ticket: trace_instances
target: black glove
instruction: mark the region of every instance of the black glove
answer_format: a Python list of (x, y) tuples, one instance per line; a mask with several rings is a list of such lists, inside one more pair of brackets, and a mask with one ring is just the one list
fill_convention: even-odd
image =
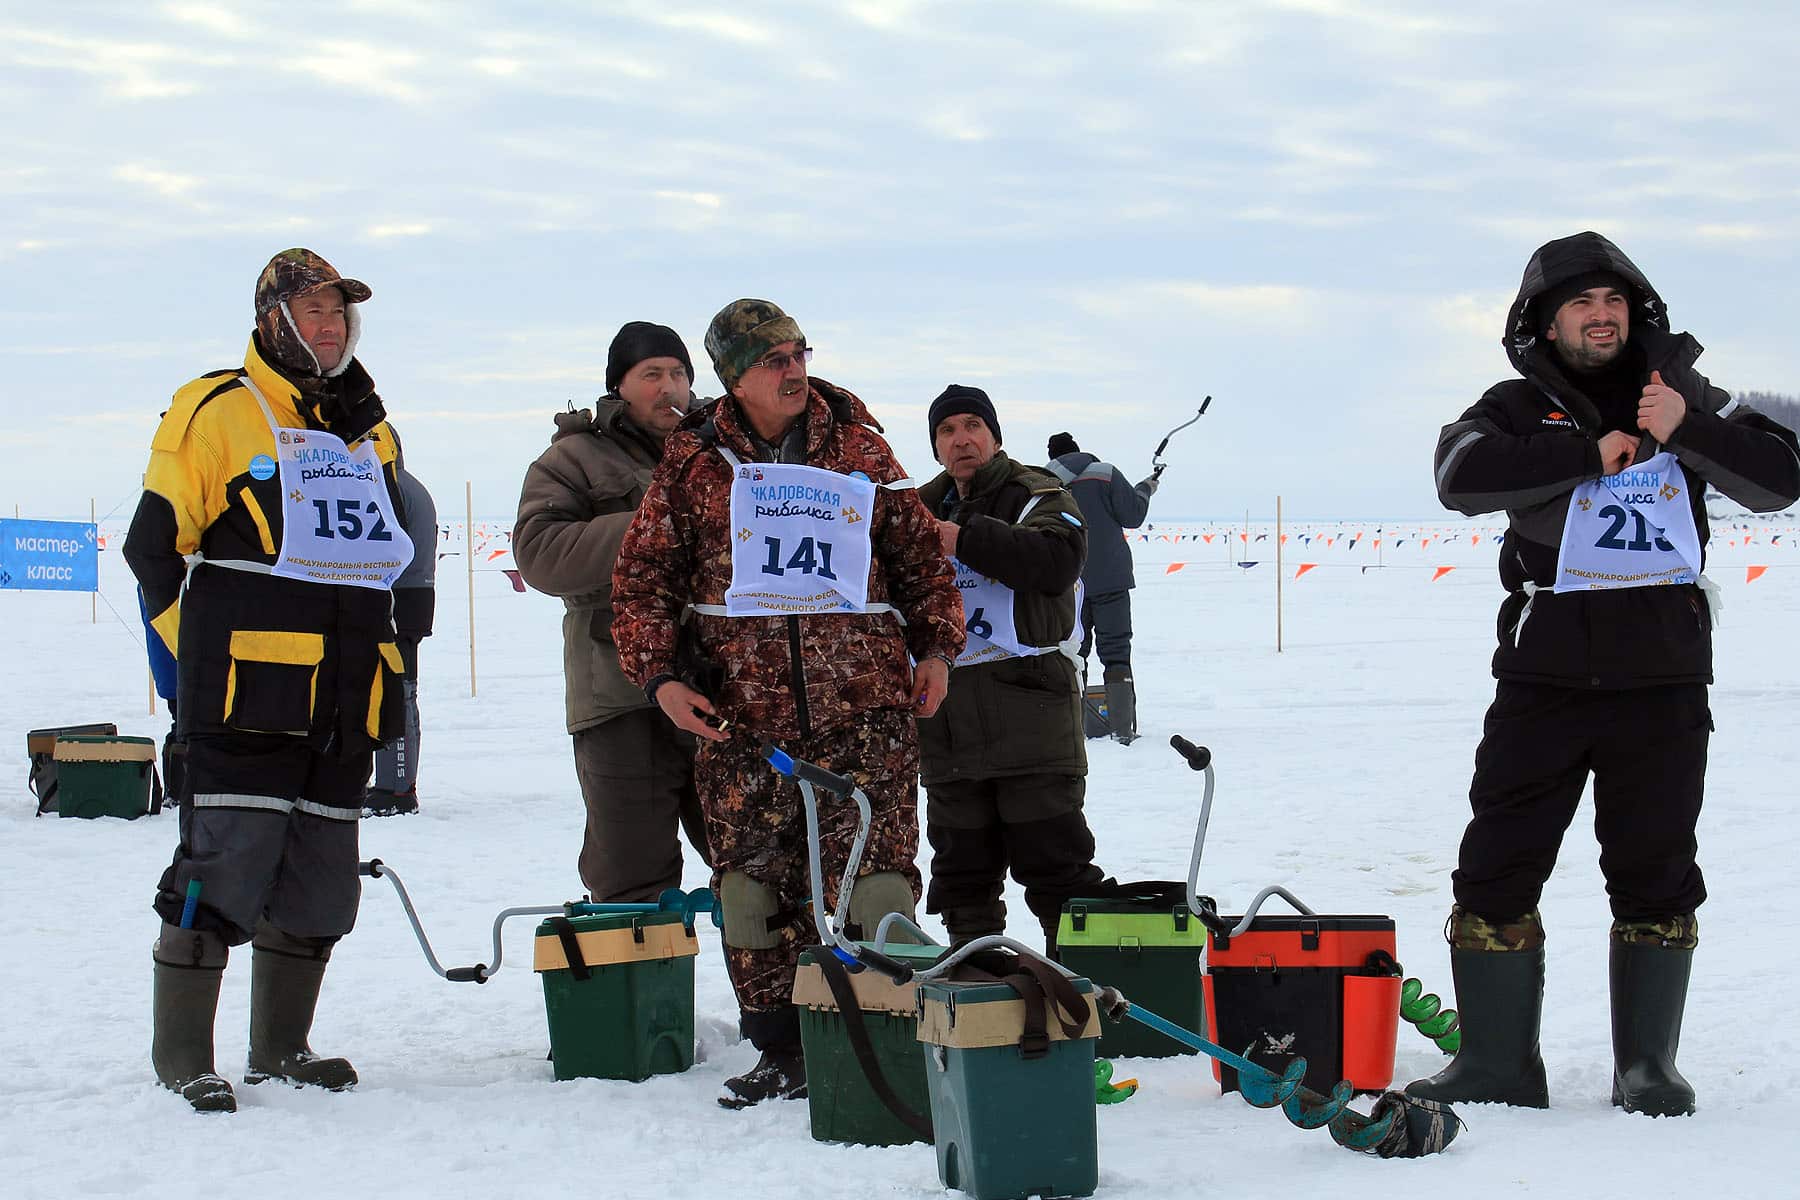
[(1157, 473), (1153, 472), (1151, 476), (1138, 483), (1135, 490), (1149, 497), (1154, 495), (1160, 485)]

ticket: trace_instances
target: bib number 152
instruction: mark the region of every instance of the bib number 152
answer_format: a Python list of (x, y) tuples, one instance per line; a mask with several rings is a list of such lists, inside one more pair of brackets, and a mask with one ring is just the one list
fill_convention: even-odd
[[(312, 503), (319, 518), (313, 535), (323, 539), (391, 541), (393, 537), (375, 501), (360, 501), (353, 499), (338, 499), (335, 503), (335, 521), (331, 502), (325, 499), (314, 499)], [(372, 517), (373, 521), (365, 525), (364, 516)]]

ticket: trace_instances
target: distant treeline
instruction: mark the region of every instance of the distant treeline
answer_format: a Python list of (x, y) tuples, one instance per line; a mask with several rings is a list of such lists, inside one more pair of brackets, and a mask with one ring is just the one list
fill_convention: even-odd
[(1735, 398), (1776, 420), (1790, 429), (1800, 431), (1800, 398), (1778, 393), (1755, 391), (1735, 392)]

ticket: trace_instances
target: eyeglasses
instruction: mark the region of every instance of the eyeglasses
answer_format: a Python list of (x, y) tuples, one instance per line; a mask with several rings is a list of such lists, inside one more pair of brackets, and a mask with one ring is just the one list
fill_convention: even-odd
[(811, 361), (815, 350), (810, 347), (803, 347), (800, 351), (789, 353), (776, 353), (751, 363), (747, 369), (766, 367), (778, 373), (784, 372), (793, 364), (797, 362), (803, 365)]

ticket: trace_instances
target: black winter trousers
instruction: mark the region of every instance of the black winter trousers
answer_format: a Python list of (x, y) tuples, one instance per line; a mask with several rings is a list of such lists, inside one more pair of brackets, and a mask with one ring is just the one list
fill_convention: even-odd
[(1132, 634), (1131, 602), (1129, 589), (1111, 592), (1084, 595), (1080, 617), (1083, 633), (1080, 654), (1085, 662), (1091, 646), (1095, 649), (1103, 667), (1130, 665)]
[(1488, 920), (1505, 921), (1536, 908), (1590, 773), (1593, 780), (1600, 862), (1614, 918), (1622, 920), (1657, 918), (1694, 911), (1707, 896), (1696, 857), (1696, 824), (1701, 809), (1711, 720), (1705, 684), (1685, 684), (1621, 691), (1597, 692), (1501, 680), (1485, 720), (1469, 797), (1473, 814), (1463, 838), (1453, 882), (1456, 902)]
[(1004, 931), (1006, 908), (1001, 896), (1008, 868), (1025, 891), (1025, 902), (1044, 930), (1047, 941), (1053, 943), (1062, 904), (1105, 878), (1093, 861), (1095, 842), (1082, 810), (1086, 778), (1068, 775), (1026, 775), (928, 784), (927, 835), (933, 850), (926, 912), (941, 915), (953, 941)]
[(663, 890), (681, 885), (684, 860), (678, 829), (708, 866), (711, 858), (694, 779), (695, 739), (676, 728), (658, 708), (635, 709), (573, 734), (574, 758), (588, 818), (577, 866), (584, 886), (596, 903), (655, 902)]

